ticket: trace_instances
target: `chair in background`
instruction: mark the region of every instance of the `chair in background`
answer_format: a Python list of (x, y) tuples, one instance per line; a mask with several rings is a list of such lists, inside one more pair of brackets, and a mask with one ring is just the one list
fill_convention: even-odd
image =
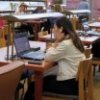
[(92, 55), (91, 51), (92, 47), (92, 46), (87, 47), (89, 46), (85, 46), (85, 54), (86, 58), (90, 58)]
[(98, 65), (99, 69), (99, 73), (100, 71), (100, 59), (94, 58), (92, 60), (93, 68), (94, 66), (93, 73), (94, 77), (96, 72), (96, 68)]
[(0, 100), (14, 100), (15, 92), (17, 86), (20, 80), (20, 77), (23, 70), (24, 66), (23, 62), (19, 61), (15, 61), (10, 63), (9, 64), (5, 63), (3, 63), (1, 61), (0, 72)]
[(6, 42), (5, 37), (4, 28), (0, 28), (0, 48), (3, 47), (7, 46), (6, 45)]
[(99, 73), (100, 71), (100, 39), (96, 40), (94, 43), (93, 41), (92, 48), (92, 52), (93, 56), (92, 60), (93, 66), (94, 70), (93, 68), (94, 74), (93, 72), (94, 76), (96, 72), (96, 67), (99, 67)]
[[(0, 47), (5, 47), (7, 45), (8, 41), (7, 41), (9, 37), (9, 44), (12, 44), (12, 40), (13, 42), (12, 38), (12, 34), (11, 25), (7, 26), (9, 25), (5, 25), (1, 28), (0, 29)], [(10, 35), (7, 34), (10, 33)]]
[(92, 76), (93, 78), (92, 71), (92, 66), (91, 68), (92, 63), (90, 58), (88, 59), (87, 59), (83, 61), (80, 62), (77, 75), (76, 77), (76, 81), (78, 81), (79, 91), (79, 95), (78, 96), (72, 95), (66, 95), (60, 94), (52, 93), (48, 91), (45, 91), (44, 94), (46, 96), (52, 96), (57, 98), (57, 97), (65, 99), (65, 98), (69, 99), (67, 98), (77, 99), (78, 97), (78, 100), (93, 100), (93, 80)]
[(76, 16), (74, 16), (70, 18), (70, 20), (73, 26), (74, 30), (77, 30), (78, 20)]

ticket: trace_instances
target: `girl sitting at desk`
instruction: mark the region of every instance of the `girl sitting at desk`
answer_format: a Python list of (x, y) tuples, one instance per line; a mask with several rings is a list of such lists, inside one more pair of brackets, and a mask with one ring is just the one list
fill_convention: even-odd
[[(52, 46), (48, 49), (45, 55), (44, 62), (43, 60), (42, 66), (49, 66), (56, 62), (57, 63), (56, 69), (53, 69), (52, 67), (52, 72), (46, 72), (44, 76), (43, 83), (43, 91), (47, 91), (62, 94), (77, 95), (78, 93), (78, 84), (75, 79), (78, 69), (79, 62), (85, 59), (84, 50), (84, 48), (79, 38), (75, 32), (71, 23), (66, 17), (62, 17), (58, 19), (57, 19), (54, 24), (53, 30), (52, 30), (54, 34), (55, 40), (55, 41)], [(29, 89), (26, 93), (24, 100), (32, 100), (33, 97), (29, 95), (34, 91), (33, 83), (29, 86), (28, 90)], [(29, 92), (31, 89), (32, 91), (29, 94)]]

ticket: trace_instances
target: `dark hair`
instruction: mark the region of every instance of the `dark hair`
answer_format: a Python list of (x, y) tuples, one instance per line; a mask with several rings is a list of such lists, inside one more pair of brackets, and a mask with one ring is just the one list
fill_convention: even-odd
[(60, 28), (62, 27), (63, 28), (63, 32), (65, 36), (69, 35), (69, 36), (72, 40), (72, 41), (76, 48), (80, 50), (82, 52), (84, 52), (84, 48), (82, 43), (80, 39), (79, 38), (79, 37), (75, 31), (71, 22), (71, 21), (64, 16), (65, 17), (62, 17), (56, 20), (55, 23), (59, 29)]

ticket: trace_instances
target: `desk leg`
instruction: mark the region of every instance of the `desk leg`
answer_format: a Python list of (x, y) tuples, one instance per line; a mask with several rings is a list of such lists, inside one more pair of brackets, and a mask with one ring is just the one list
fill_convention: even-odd
[(35, 40), (39, 39), (38, 38), (38, 32), (40, 32), (40, 23), (36, 23), (34, 24), (35, 30)]
[(35, 72), (35, 90), (34, 94), (35, 100), (42, 100), (42, 87), (43, 83), (42, 85), (43, 79), (43, 73), (41, 72)]

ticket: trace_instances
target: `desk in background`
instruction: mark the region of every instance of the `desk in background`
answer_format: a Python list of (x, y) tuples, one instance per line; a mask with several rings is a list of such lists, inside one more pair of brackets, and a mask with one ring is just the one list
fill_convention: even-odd
[[(100, 38), (97, 36), (80, 36), (80, 38), (84, 45), (89, 45), (91, 44), (96, 40)], [(54, 41), (54, 35), (51, 36), (51, 34), (47, 34), (49, 35), (44, 35), (40, 37), (39, 38), (40, 41), (48, 42), (49, 41)]]
[(88, 46), (92, 44), (92, 43), (98, 39), (100, 38), (97, 36), (85, 36), (87, 37), (83, 36), (80, 36), (80, 38), (84, 45), (88, 45)]
[(90, 23), (89, 26), (91, 28), (100, 28), (100, 22), (92, 22), (94, 23)]
[(87, 13), (90, 14), (92, 12), (89, 10), (69, 10), (70, 12), (77, 15), (78, 14), (83, 14)]

